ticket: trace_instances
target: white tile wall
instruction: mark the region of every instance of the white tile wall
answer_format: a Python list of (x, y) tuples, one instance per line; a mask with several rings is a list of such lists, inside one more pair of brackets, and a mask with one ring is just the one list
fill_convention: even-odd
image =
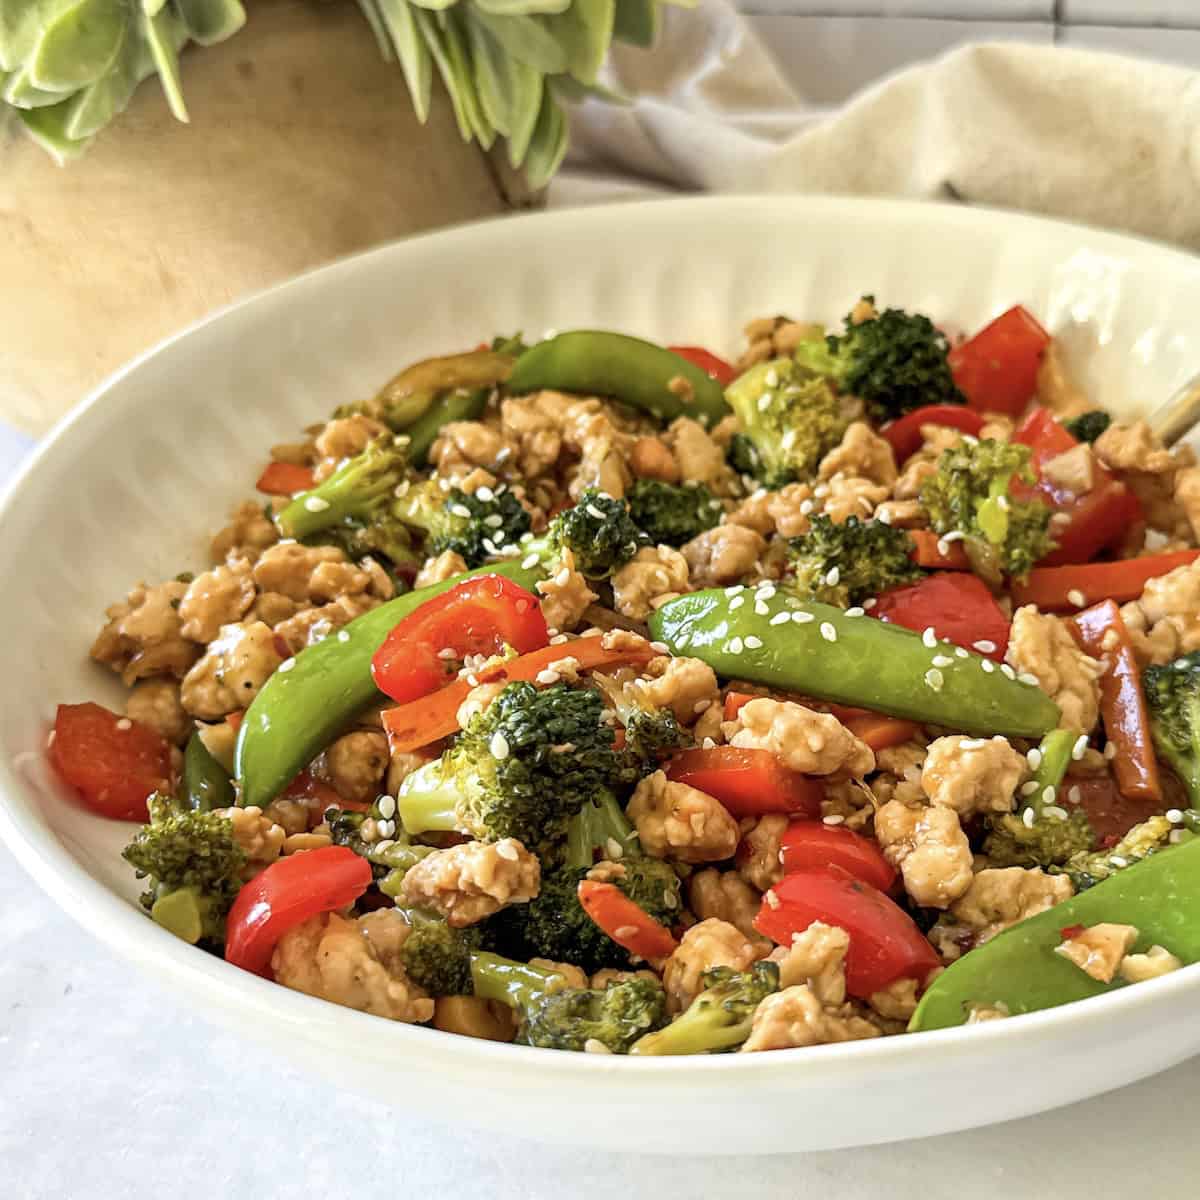
[(769, 48), (800, 97), (813, 105), (836, 105), (879, 78), (916, 61), (936, 57), (962, 43), (981, 40), (1016, 40), (1046, 44), (1053, 42), (1054, 26), (1047, 22), (999, 22), (889, 18), (820, 17), (751, 12), (746, 17)]

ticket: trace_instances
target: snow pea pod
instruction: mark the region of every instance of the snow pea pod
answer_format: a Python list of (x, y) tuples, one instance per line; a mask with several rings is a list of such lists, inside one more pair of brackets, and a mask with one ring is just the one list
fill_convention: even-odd
[(664, 604), (650, 619), (652, 635), (676, 653), (699, 657), (725, 678), (741, 679), (834, 702), (969, 733), (1038, 737), (1058, 725), (1059, 709), (1038, 687), (1020, 682), (980, 656), (897, 626), (816, 602), (804, 601), (772, 585), (754, 589), (714, 589), (688, 594)]
[(509, 393), (522, 393), (545, 389), (611, 397), (666, 421), (687, 415), (710, 427), (729, 413), (721, 386), (703, 370), (671, 351), (638, 338), (605, 331), (576, 331), (558, 334), (530, 348), (520, 356), (506, 386)]
[(452, 422), (478, 420), (485, 410), (489, 393), (487, 389), (472, 390), (457, 390), (447, 393), (436, 400), (408, 425), (401, 432), (410, 439), (408, 452), (410, 461), (417, 466), (425, 465), (429, 453), (443, 426)]
[(182, 794), (185, 807), (197, 811), (211, 811), (218, 808), (227, 808), (235, 803), (234, 789), (228, 773), (206, 748), (198, 733), (193, 733), (185, 747), (182, 778)]
[(1144, 952), (1153, 944), (1160, 944), (1187, 964), (1200, 961), (1200, 838), (1159, 852), (1130, 866), (1076, 896), (1014, 926), (952, 964), (925, 992), (908, 1026), (911, 1033), (965, 1024), (975, 1006), (1004, 1006), (1012, 1016), (1053, 1007), (1128, 986), (1118, 977), (1108, 984), (1095, 980), (1053, 949), (1061, 943), (1063, 928), (1107, 922), (1134, 925), (1140, 933), (1133, 951)]
[(240, 785), (239, 804), (266, 807), (302, 769), (379, 696), (370, 671), (372, 657), (392, 628), (420, 605), (450, 589), (467, 576), (500, 574), (529, 589), (545, 574), (536, 568), (526, 569), (514, 561), (483, 567), (443, 582), (400, 596), (353, 620), (336, 634), (306, 648), (272, 675), (250, 705), (240, 726), (235, 757), (235, 777)]

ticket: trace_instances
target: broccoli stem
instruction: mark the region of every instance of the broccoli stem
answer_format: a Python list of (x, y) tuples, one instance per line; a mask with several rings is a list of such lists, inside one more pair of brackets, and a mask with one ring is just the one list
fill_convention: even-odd
[(411, 835), (434, 831), (453, 831), (459, 828), (458, 813), (459, 789), (444, 778), (441, 759), (437, 759), (419, 768), (404, 779), (397, 797), (397, 814), (405, 830)]
[(614, 841), (621, 849), (622, 855), (641, 855), (641, 846), (634, 829), (613, 793), (605, 791), (599, 803), (587, 803), (568, 825), (567, 848), (567, 865), (575, 869), (587, 869), (593, 865), (595, 851), (600, 850), (609, 858), (608, 841)]
[(168, 892), (156, 899), (150, 910), (150, 916), (154, 922), (189, 944), (194, 945), (203, 937), (205, 924), (202, 898), (194, 888), (184, 887)]
[(544, 996), (560, 990), (567, 983), (561, 973), (508, 959), (490, 952), (478, 951), (471, 954), (471, 975), (474, 994), (482, 999), (499, 1001), (519, 1011), (524, 1011)]
[(1029, 792), (1028, 803), (1023, 807), (1034, 809), (1034, 820), (1041, 820), (1046, 807), (1056, 804), (1058, 791), (1063, 781), (1072, 758), (1074, 747), (1080, 735), (1075, 731), (1058, 729), (1046, 734), (1039, 746), (1040, 761), (1030, 781), (1036, 788), (1027, 787)]

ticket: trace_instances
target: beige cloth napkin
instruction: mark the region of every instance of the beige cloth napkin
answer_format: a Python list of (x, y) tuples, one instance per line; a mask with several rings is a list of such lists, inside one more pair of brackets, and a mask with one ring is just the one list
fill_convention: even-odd
[(618, 48), (606, 81), (638, 96), (625, 108), (589, 102), (574, 112), (571, 169), (552, 187), (552, 204), (581, 203), (633, 194), (632, 177), (646, 190), (779, 191), (872, 194), (948, 199), (1028, 210), (1136, 232), (1200, 249), (1200, 72), (1111, 54), (1009, 43), (969, 45), (884, 79), (834, 113), (807, 103), (786, 82), (766, 49), (726, 0), (702, 0), (698, 10), (667, 9), (661, 41), (653, 53)]

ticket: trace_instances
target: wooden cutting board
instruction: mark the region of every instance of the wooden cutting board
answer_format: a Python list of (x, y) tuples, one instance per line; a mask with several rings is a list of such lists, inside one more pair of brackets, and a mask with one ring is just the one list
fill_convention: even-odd
[(240, 296), (347, 253), (406, 234), (504, 211), (510, 179), (500, 179), (487, 156), (460, 140), (447, 97), (436, 92), (428, 126), (416, 122), (399, 65), (385, 62), (360, 11), (354, 3), (257, 0), (246, 28), (218, 47), (185, 51), (182, 76), (192, 124), (174, 122), (155, 79), (144, 82), (130, 105), (79, 160), (61, 168), (11, 122), (0, 139), (0, 420), (38, 435), (123, 362), (185, 325)]

